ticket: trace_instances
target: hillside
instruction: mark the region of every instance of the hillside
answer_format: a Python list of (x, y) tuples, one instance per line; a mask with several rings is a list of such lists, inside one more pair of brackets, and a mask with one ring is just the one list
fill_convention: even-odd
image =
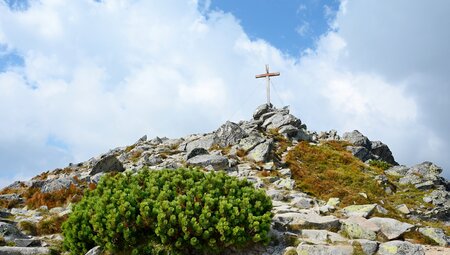
[(430, 162), (423, 162), (409, 167), (398, 164), (387, 145), (379, 141), (372, 141), (356, 130), (339, 136), (336, 131), (320, 132), (310, 131), (300, 119), (290, 114), (287, 107), (280, 109), (267, 105), (262, 105), (256, 109), (251, 120), (236, 123), (227, 122), (211, 133), (191, 135), (176, 139), (143, 137), (131, 145), (113, 149), (106, 153), (83, 162), (43, 173), (27, 181), (15, 182), (0, 192), (0, 254), (61, 254), (62, 245), (61, 225), (72, 211), (73, 205), (81, 200), (86, 190), (95, 190), (101, 177), (113, 172), (135, 173), (145, 169), (156, 171), (164, 169), (197, 168), (207, 172), (224, 170), (228, 175), (250, 181), (257, 189), (263, 189), (272, 201), (272, 221), (269, 235), (271, 240), (267, 245), (255, 244), (242, 247), (232, 246), (225, 250), (225, 254), (439, 254), (450, 254), (450, 182), (440, 176), (442, 168)]

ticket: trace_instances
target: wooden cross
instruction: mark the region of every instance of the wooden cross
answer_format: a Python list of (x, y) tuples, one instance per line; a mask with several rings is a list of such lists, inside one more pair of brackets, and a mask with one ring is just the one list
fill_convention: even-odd
[(257, 75), (256, 74), (255, 78), (263, 78), (265, 77), (267, 81), (266, 89), (267, 93), (267, 104), (270, 105), (270, 77), (275, 76), (279, 76), (280, 74), (280, 72), (270, 73), (269, 70), (269, 65), (266, 64), (266, 73)]

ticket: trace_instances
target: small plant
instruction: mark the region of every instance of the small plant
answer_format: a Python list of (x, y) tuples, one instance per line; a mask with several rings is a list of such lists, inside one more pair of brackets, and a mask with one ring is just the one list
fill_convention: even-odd
[(18, 226), (21, 231), (28, 235), (33, 235), (33, 236), (37, 235), (37, 228), (35, 223), (28, 221), (22, 221), (20, 222), (19, 222)]
[(370, 160), (369, 163), (369, 165), (374, 167), (381, 168), (379, 169), (386, 170), (393, 166), (392, 165), (384, 161), (380, 160)]
[(222, 172), (205, 173), (195, 169), (187, 169), (152, 171), (145, 169), (134, 175), (128, 174), (105, 175), (100, 181), (96, 189), (86, 192), (85, 196), (74, 208), (67, 221), (63, 224), (64, 246), (73, 254), (83, 254), (92, 247), (99, 245), (114, 254), (128, 253), (135, 254), (190, 254), (217, 253), (230, 246), (239, 247), (254, 242), (268, 242), (271, 219), (271, 201), (262, 190), (256, 190), (249, 182), (229, 176)]
[(37, 235), (46, 235), (50, 234), (61, 233), (61, 227), (63, 223), (67, 218), (67, 216), (53, 216), (39, 222), (37, 225), (36, 229)]

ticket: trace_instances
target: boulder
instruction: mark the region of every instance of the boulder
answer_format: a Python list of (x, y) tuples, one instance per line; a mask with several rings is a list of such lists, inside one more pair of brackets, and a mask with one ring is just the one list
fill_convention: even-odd
[(243, 138), (247, 136), (247, 134), (238, 124), (228, 121), (220, 127), (215, 133), (217, 137), (217, 141), (218, 143), (221, 147), (225, 147), (237, 144)]
[(409, 242), (405, 241), (391, 241), (389, 242), (383, 243), (379, 246), (378, 255), (425, 255), (425, 252), (422, 246), (417, 244), (413, 244)]
[(100, 246), (97, 246), (88, 251), (85, 255), (101, 255), (103, 251)]
[(352, 155), (356, 157), (362, 161), (366, 161), (370, 159), (371, 157), (370, 153), (368, 149), (362, 146), (347, 146), (347, 148), (346, 149), (352, 153)]
[(209, 152), (205, 149), (201, 147), (199, 148), (195, 148), (188, 152), (186, 158), (188, 160), (196, 156), (201, 155), (209, 154)]
[(436, 228), (426, 227), (424, 228), (419, 228), (418, 231), (425, 236), (429, 238), (441, 246), (443, 246), (445, 247), (450, 245), (450, 237), (446, 235), (442, 229)]
[(294, 137), (298, 134), (299, 130), (300, 129), (292, 125), (284, 125), (286, 126), (282, 126), (277, 132), (289, 138)]
[(298, 231), (302, 229), (319, 229), (332, 231), (336, 231), (340, 228), (340, 224), (339, 219), (333, 216), (322, 216), (318, 214), (313, 212), (307, 213), (284, 213), (276, 214), (273, 218), (274, 226), (275, 228), (283, 231), (287, 230), (292, 231)]
[(409, 209), (405, 204), (401, 204), (401, 205), (396, 206), (396, 210), (403, 214), (409, 214), (411, 213)]
[(252, 133), (247, 137), (240, 140), (238, 147), (241, 149), (242, 149), (247, 152), (253, 149), (258, 145), (266, 141), (264, 138), (263, 138), (258, 134)]
[(272, 110), (273, 108), (272, 104), (265, 104), (258, 106), (256, 110), (255, 110), (253, 114), (253, 118), (254, 120), (258, 120), (262, 115)]
[(0, 237), (1, 237), (6, 241), (13, 241), (16, 239), (22, 239), (27, 237), (18, 229), (13, 225), (8, 223), (2, 222), (0, 222)]
[(394, 166), (390, 168), (385, 171), (385, 174), (393, 176), (402, 177), (400, 176), (405, 176), (409, 169), (409, 168), (403, 165), (397, 165), (399, 166)]
[(186, 163), (189, 165), (194, 166), (206, 167), (210, 166), (215, 170), (223, 170), (227, 168), (228, 168), (228, 158), (223, 156), (217, 155), (211, 155), (207, 154), (209, 155), (198, 155), (194, 157), (189, 159)]
[(273, 183), (277, 189), (282, 189), (293, 190), (295, 186), (295, 181), (291, 179), (285, 178), (281, 178)]
[[(6, 194), (0, 195), (0, 200), (1, 200), (5, 201), (12, 205), (13, 204), (17, 204), (23, 202), (23, 198), (19, 195), (14, 193), (10, 194)], [(0, 214), (1, 215), (1, 211)], [(0, 216), (1, 217), (3, 216)]]
[(286, 125), (291, 125), (295, 127), (300, 127), (301, 125), (301, 121), (297, 118), (294, 116), (290, 114), (277, 113), (265, 120), (261, 127), (265, 128), (267, 130), (274, 129), (278, 129)]
[(316, 205), (316, 201), (314, 199), (307, 197), (300, 196), (296, 196), (291, 200), (290, 205), (300, 209), (309, 209), (315, 206)]
[(371, 143), (369, 139), (357, 130), (355, 130), (351, 132), (347, 132), (343, 134), (342, 139), (347, 141), (356, 146), (361, 146), (369, 150), (371, 149)]
[(325, 245), (319, 244), (321, 245), (315, 245), (303, 244), (301, 243), (297, 248), (297, 252), (298, 254), (311, 255), (326, 255), (330, 254), (337, 255), (352, 255), (353, 253), (353, 247), (348, 245), (339, 245), (333, 246)]
[(358, 216), (353, 216), (349, 218), (341, 221), (342, 225), (341, 226), (342, 231), (347, 234), (347, 236), (353, 239), (359, 239), (376, 240), (377, 234), (377, 232), (381, 230), (380, 229), (376, 224), (370, 222), (366, 219), (362, 217)]
[(47, 193), (63, 189), (67, 189), (71, 186), (69, 185), (75, 184), (75, 180), (71, 177), (63, 176), (60, 177), (55, 179), (46, 180), (44, 185), (42, 185), (41, 190), (43, 193)]
[(348, 239), (336, 233), (325, 230), (317, 230), (303, 229), (305, 230), (301, 230), (300, 236), (300, 240), (304, 242), (315, 244), (326, 244), (331, 243), (335, 244), (340, 243), (347, 243)]
[(401, 222), (397, 220), (389, 218), (385, 218), (375, 217), (368, 220), (369, 222), (373, 223), (380, 228), (380, 232), (389, 240), (391, 240), (396, 239), (400, 237), (406, 232), (410, 231), (410, 229), (414, 227), (413, 225), (406, 223)]
[(442, 171), (442, 168), (438, 166), (431, 162), (426, 161), (424, 162), (411, 167), (408, 171), (407, 173), (408, 175), (412, 175), (412, 174), (421, 176), (425, 178), (427, 177), (436, 176), (440, 175)]
[(122, 164), (114, 155), (111, 155), (104, 157), (97, 162), (90, 173), (91, 176), (102, 172), (114, 172), (112, 171), (123, 172), (125, 169)]
[(195, 148), (203, 148), (207, 150), (208, 150), (213, 147), (213, 146), (218, 145), (218, 139), (216, 135), (214, 134), (208, 134), (187, 143), (184, 149), (184, 150), (188, 152), (194, 149)]
[(6, 247), (0, 247), (0, 254), (3, 255), (35, 255), (52, 254), (49, 252), (51, 252), (49, 248), (41, 247), (10, 247), (4, 246)]
[(11, 216), (12, 216), (12, 214), (6, 211), (2, 210), (2, 208), (0, 208), (0, 218), (7, 218)]
[(369, 240), (361, 239), (356, 239), (354, 240), (350, 240), (349, 243), (354, 247), (355, 253), (355, 254), (359, 254), (361, 253), (356, 253), (356, 249), (355, 246), (360, 246), (362, 251), (364, 255), (374, 255), (378, 249), (378, 242)]
[(41, 241), (37, 239), (33, 239), (27, 238), (25, 239), (15, 239), (14, 242), (16, 247), (40, 247), (41, 245)]
[(150, 166), (154, 166), (159, 164), (163, 162), (163, 158), (162, 160), (161, 156), (153, 154), (149, 154), (145, 153), (143, 157), (143, 161), (144, 165)]
[(377, 160), (381, 160), (393, 165), (398, 165), (393, 156), (391, 151), (388, 146), (380, 141), (372, 141), (371, 143), (371, 147), (370, 151), (373, 156), (373, 158)]
[(272, 140), (269, 140), (265, 142), (257, 145), (257, 146), (247, 153), (247, 158), (256, 162), (263, 162), (267, 161), (273, 144)]
[(373, 212), (374, 212), (377, 205), (378, 204), (367, 204), (365, 205), (351, 205), (346, 207), (342, 209), (342, 211), (345, 215), (349, 217), (352, 216), (358, 216), (366, 218), (371, 216)]

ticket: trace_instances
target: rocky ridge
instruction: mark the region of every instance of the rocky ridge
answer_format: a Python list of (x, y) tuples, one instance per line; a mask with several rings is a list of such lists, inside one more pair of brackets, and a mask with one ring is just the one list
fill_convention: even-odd
[[(272, 242), (267, 246), (256, 245), (244, 250), (229, 249), (226, 254), (426, 254), (425, 246), (417, 243), (428, 243), (440, 246), (443, 252), (449, 252), (450, 238), (444, 230), (448, 231), (450, 224), (450, 183), (439, 175), (443, 170), (429, 161), (410, 167), (398, 165), (388, 146), (380, 141), (372, 141), (356, 130), (339, 136), (336, 131), (318, 132), (309, 131), (306, 126), (285, 107), (280, 109), (266, 104), (257, 108), (251, 120), (234, 123), (228, 121), (212, 133), (191, 135), (178, 139), (160, 138), (147, 139), (146, 135), (132, 145), (116, 148), (102, 155), (77, 164), (71, 164), (65, 168), (46, 172), (27, 181), (14, 183), (2, 190), (0, 197), (0, 254), (48, 254), (60, 244), (62, 238), (58, 231), (58, 225), (70, 213), (72, 204), (80, 199), (83, 188), (94, 188), (101, 176), (109, 172), (135, 172), (144, 167), (154, 170), (173, 169), (186, 166), (203, 168), (207, 171), (225, 170), (228, 174), (251, 181), (255, 187), (264, 189), (273, 202)], [(302, 190), (298, 172), (292, 164), (302, 165), (301, 161), (295, 162), (289, 161), (290, 153), (296, 151), (301, 144), (315, 148), (324, 148), (330, 143), (337, 144), (345, 149), (340, 153), (347, 158), (352, 157), (361, 161), (361, 175), (374, 180), (391, 199), (380, 199), (362, 191), (357, 195), (367, 203), (343, 204), (343, 197), (331, 197), (327, 199)], [(101, 249), (97, 248), (91, 254), (99, 254)]]

